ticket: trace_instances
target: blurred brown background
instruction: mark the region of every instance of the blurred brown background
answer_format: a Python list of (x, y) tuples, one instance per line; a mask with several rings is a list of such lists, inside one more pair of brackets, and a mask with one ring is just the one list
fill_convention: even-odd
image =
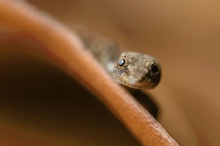
[[(220, 133), (220, 114), (219, 97), (220, 93), (219, 86), (220, 61), (219, 52), (220, 27), (219, 6), (220, 2), (211, 0), (207, 1), (176, 1), (172, 0), (166, 1), (136, 1), (114, 0), (110, 1), (96, 0), (91, 1), (85, 0), (53, 0), (39, 1), (29, 0), (33, 5), (51, 15), (66, 25), (68, 28), (73, 29), (77, 25), (82, 25), (93, 29), (100, 33), (115, 39), (127, 49), (143, 52), (156, 57), (161, 63), (163, 71), (163, 77), (160, 85), (155, 89), (150, 92), (158, 103), (161, 109), (160, 122), (175, 139), (182, 145), (193, 146), (198, 145), (203, 146), (220, 145), (219, 135)], [(75, 83), (73, 79), (57, 68), (46, 59), (34, 55), (34, 53), (22, 51), (29, 47), (35, 46), (30, 43), (19, 41), (13, 44), (9, 41), (0, 45), (1, 49), (0, 54), (0, 79), (1, 99), (0, 110), (1, 114), (0, 119), (0, 126), (9, 132), (1, 136), (2, 139), (15, 139), (16, 145), (23, 145), (24, 140), (29, 145), (124, 145), (139, 145), (129, 132), (124, 128), (122, 124), (117, 120), (88, 92)], [(6, 38), (1, 36), (0, 39), (3, 40)], [(88, 115), (92, 115), (90, 119)]]

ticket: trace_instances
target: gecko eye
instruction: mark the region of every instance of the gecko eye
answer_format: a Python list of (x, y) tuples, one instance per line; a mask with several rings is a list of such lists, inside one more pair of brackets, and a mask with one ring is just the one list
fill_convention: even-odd
[(156, 74), (157, 73), (159, 72), (159, 67), (156, 65), (152, 64), (151, 67), (152, 72)]
[(125, 63), (125, 60), (124, 59), (120, 59), (118, 62), (118, 64), (121, 68)]

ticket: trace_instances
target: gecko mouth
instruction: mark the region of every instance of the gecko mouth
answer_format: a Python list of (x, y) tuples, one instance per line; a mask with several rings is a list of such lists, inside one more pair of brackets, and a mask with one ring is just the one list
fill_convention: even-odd
[(147, 78), (139, 78), (131, 76), (127, 77), (128, 76), (124, 76), (124, 77), (121, 81), (121, 83), (127, 86), (138, 89), (145, 88), (146, 88), (150, 87), (150, 83), (148, 81), (150, 80)]
[(141, 84), (143, 85), (138, 85), (134, 84), (136, 85), (127, 83), (125, 85), (129, 87), (131, 87), (137, 89), (143, 89), (147, 87), (148, 86)]

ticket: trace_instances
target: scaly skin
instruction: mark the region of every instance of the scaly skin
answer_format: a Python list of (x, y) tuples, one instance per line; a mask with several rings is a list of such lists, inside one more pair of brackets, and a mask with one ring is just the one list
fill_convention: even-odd
[[(115, 80), (122, 84), (123, 84), (132, 88), (141, 89), (150, 89), (155, 87), (160, 82), (161, 74), (161, 69), (159, 64), (156, 59), (150, 56), (141, 53), (133, 52), (123, 52), (117, 62), (114, 68), (114, 76)], [(120, 61), (124, 59), (124, 64), (120, 66)]]

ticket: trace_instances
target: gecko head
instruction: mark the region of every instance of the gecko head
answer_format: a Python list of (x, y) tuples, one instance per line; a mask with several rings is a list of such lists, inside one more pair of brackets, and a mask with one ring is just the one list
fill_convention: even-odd
[(161, 75), (161, 68), (157, 60), (150, 56), (141, 53), (131, 52), (125, 52), (123, 53), (122, 53), (116, 64), (114, 68), (114, 77), (116, 81), (126, 86), (128, 86), (132, 88), (141, 89), (151, 89), (158, 85), (160, 81)]

